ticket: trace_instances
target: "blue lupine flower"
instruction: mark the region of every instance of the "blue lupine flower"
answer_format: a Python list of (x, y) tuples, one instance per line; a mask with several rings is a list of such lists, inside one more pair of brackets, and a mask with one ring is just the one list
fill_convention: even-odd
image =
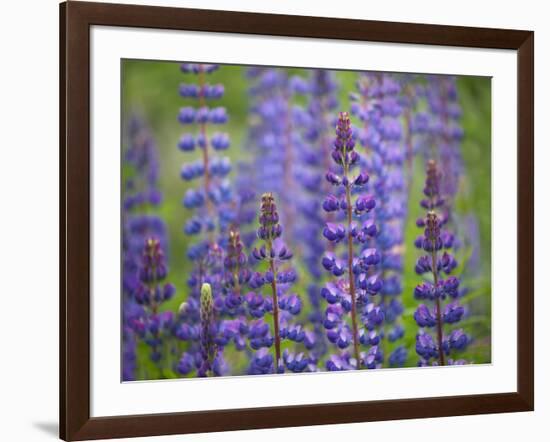
[[(462, 112), (459, 104), (455, 78), (451, 76), (432, 76), (429, 80), (426, 90), (426, 99), (430, 113), (429, 117), (428, 140), (430, 145), (435, 147), (436, 158), (442, 170), (442, 175), (440, 181), (440, 193), (447, 202), (447, 210), (458, 190), (459, 180), (464, 168), (460, 145), (463, 137), (463, 131), (459, 122)], [(434, 149), (430, 153), (426, 152), (426, 155), (433, 155)]]
[[(429, 346), (428, 341), (432, 337), (427, 333), (422, 333), (422, 339), (417, 337), (417, 352), (422, 359), (421, 364), (428, 363), (431, 358), (436, 358), (439, 365), (445, 365), (445, 355), (449, 354), (451, 350), (462, 350), (468, 343), (468, 339), (462, 330), (453, 330), (446, 340), (444, 336), (444, 324), (453, 324), (459, 322), (464, 314), (464, 309), (456, 299), (459, 293), (458, 289), (460, 281), (455, 277), (442, 278), (441, 272), (448, 274), (457, 266), (456, 259), (446, 249), (453, 247), (452, 234), (442, 229), (447, 221), (447, 217), (440, 217), (436, 211), (445, 205), (445, 200), (441, 195), (440, 181), (442, 176), (435, 161), (431, 160), (427, 163), (424, 197), (420, 205), (428, 210), (427, 216), (423, 219), (417, 221), (417, 225), (425, 230), (418, 243), (428, 255), (424, 255), (418, 259), (414, 270), (420, 275), (429, 273), (431, 281), (426, 281), (420, 284), (415, 288), (414, 295), (416, 299), (431, 301), (434, 306), (433, 310), (421, 303), (414, 315), (417, 324), (421, 327), (436, 327), (436, 343), (432, 339)], [(449, 304), (443, 304), (447, 297), (454, 299)]]
[(223, 182), (223, 178), (232, 170), (228, 158), (217, 158), (212, 154), (216, 151), (228, 149), (230, 142), (227, 133), (215, 132), (209, 138), (208, 129), (208, 124), (222, 124), (227, 122), (228, 116), (225, 108), (220, 106), (211, 108), (207, 104), (209, 100), (222, 98), (224, 91), (223, 85), (213, 85), (206, 82), (204, 74), (209, 74), (217, 69), (217, 65), (193, 64), (181, 64), (181, 70), (185, 73), (191, 73), (197, 75), (198, 83), (184, 83), (180, 85), (180, 95), (186, 98), (197, 100), (198, 107), (187, 106), (180, 109), (178, 119), (188, 130), (181, 136), (178, 146), (182, 151), (193, 151), (197, 145), (202, 152), (202, 159), (196, 163), (185, 164), (180, 171), (182, 179), (189, 181), (202, 178), (202, 189), (194, 189), (194, 193), (188, 192), (184, 201), (185, 207), (196, 210), (198, 215), (191, 224), (187, 224), (184, 229), (185, 234), (196, 235), (203, 231), (208, 232), (208, 242), (212, 243), (216, 241), (214, 229), (206, 225), (212, 222), (221, 235), (234, 215), (226, 213), (231, 212), (230, 205), (233, 198), (228, 186)]
[(416, 340), (416, 350), (417, 354), (427, 361), (433, 358), (438, 358), (438, 348), (431, 335), (426, 333), (417, 333)]
[(217, 150), (223, 150), (227, 149), (230, 145), (230, 141), (229, 136), (227, 133), (223, 133), (217, 132), (218, 133), (214, 133), (211, 139), (211, 143), (213, 148)]
[(290, 352), (286, 349), (283, 353), (283, 360), (286, 368), (290, 371), (295, 373), (299, 373), (304, 371), (308, 366), (310, 362), (308, 358), (302, 353), (295, 354)]
[(344, 354), (340, 355), (332, 354), (326, 362), (326, 367), (328, 371), (341, 371), (355, 369), (357, 365), (351, 361), (348, 354)]
[[(327, 339), (341, 350), (352, 344), (356, 369), (367, 362), (361, 358), (359, 348), (361, 337), (358, 325), (358, 310), (361, 315), (366, 314), (368, 297), (378, 294), (382, 288), (382, 283), (377, 275), (372, 273), (373, 267), (381, 261), (375, 248), (357, 257), (353, 256), (354, 246), (363, 244), (376, 234), (377, 230), (373, 223), (359, 225), (355, 219), (367, 215), (377, 206), (373, 197), (362, 195), (352, 200), (352, 195), (368, 182), (368, 176), (364, 171), (355, 176), (351, 175), (352, 169), (359, 163), (359, 155), (354, 151), (355, 144), (349, 114), (343, 111), (339, 116), (331, 157), (336, 166), (325, 175), (329, 185), (337, 187), (337, 193), (330, 193), (323, 204), (323, 208), (331, 217), (338, 216), (345, 222), (326, 222), (322, 232), (331, 245), (331, 249), (322, 256), (321, 263), (336, 279), (328, 283), (321, 289), (320, 294), (330, 304), (327, 308), (323, 324), (327, 330)], [(337, 243), (345, 242), (347, 251), (340, 260), (334, 249)], [(351, 329), (342, 312), (349, 312), (351, 317)]]
[(263, 374), (268, 374), (273, 372), (273, 357), (271, 353), (266, 348), (262, 348), (254, 354), (251, 359), (250, 366), (248, 370), (248, 374), (252, 375)]
[[(151, 314), (151, 302), (158, 304), (174, 296), (174, 288), (170, 283), (147, 291), (139, 277), (143, 263), (143, 249), (147, 239), (154, 238), (159, 241), (159, 248), (165, 249), (167, 245), (166, 228), (163, 220), (154, 213), (155, 208), (162, 203), (162, 194), (158, 189), (159, 165), (157, 148), (149, 129), (141, 119), (132, 116), (128, 129), (124, 134), (128, 146), (123, 155), (124, 166), (132, 171), (131, 178), (125, 179), (123, 191), (122, 233), (123, 267), (122, 278), (123, 300), (123, 341), (122, 380), (134, 380), (138, 377), (136, 361), (136, 339), (146, 339), (145, 323)], [(156, 284), (151, 276), (151, 284)], [(165, 272), (158, 272), (160, 277)]]
[(414, 314), (414, 318), (417, 323), (419, 327), (434, 327), (436, 324), (436, 320), (433, 314), (427, 306), (422, 303), (417, 309)]
[(402, 367), (405, 363), (407, 359), (408, 353), (406, 349), (402, 346), (398, 346), (389, 356), (388, 360), (390, 367)]
[(449, 346), (452, 349), (458, 350), (462, 350), (467, 346), (468, 342), (468, 338), (466, 334), (461, 329), (457, 329), (452, 331), (448, 338)]
[[(376, 233), (370, 234), (375, 240), (365, 243), (364, 248), (375, 246), (378, 251), (381, 261), (379, 278), (383, 286), (380, 292), (379, 306), (387, 313), (381, 327), (383, 331), (382, 335), (389, 335), (393, 329), (399, 327), (399, 317), (402, 311), (400, 298), (402, 290), (401, 280), (403, 269), (401, 255), (407, 203), (407, 186), (404, 167), (406, 156), (406, 147), (405, 132), (402, 126), (402, 117), (406, 110), (406, 103), (401, 99), (402, 88), (399, 77), (393, 74), (375, 73), (366, 73), (361, 75), (357, 83), (358, 93), (351, 94), (352, 106), (352, 113), (360, 119), (364, 126), (357, 132), (357, 139), (366, 152), (362, 164), (369, 169), (371, 189), (374, 193), (372, 201), (376, 201), (377, 209), (373, 217), (367, 217), (366, 222), (374, 226), (374, 218), (380, 223)], [(360, 213), (371, 201), (371, 197), (363, 197), (356, 209)]]
[[(281, 241), (283, 229), (279, 221), (279, 216), (274, 198), (272, 193), (263, 193), (261, 201), (258, 232), (257, 236), (263, 243), (260, 248), (253, 249), (252, 256), (259, 261), (267, 261), (268, 269), (262, 274), (251, 275), (252, 286), (259, 287), (264, 284), (271, 285), (271, 299), (266, 299), (262, 302), (259, 296), (253, 293), (247, 294), (247, 302), (249, 310), (252, 316), (260, 317), (265, 311), (273, 312), (273, 321), (274, 337), (270, 341), (275, 343), (275, 364), (277, 372), (283, 372), (285, 366), (292, 371), (297, 370), (297, 365), (288, 366), (287, 362), (281, 359), (281, 338), (301, 343), (306, 339), (306, 330), (299, 324), (289, 323), (289, 316), (298, 315), (301, 310), (301, 300), (294, 294), (288, 294), (284, 292), (297, 278), (296, 272), (292, 268), (280, 266), (292, 259), (292, 253)], [(251, 342), (252, 348), (259, 348), (257, 341)], [(308, 364), (307, 362), (301, 370), (305, 369)], [(311, 342), (307, 345), (311, 346), (315, 343)]]
[(162, 343), (166, 336), (171, 334), (173, 323), (173, 313), (169, 311), (159, 314), (159, 308), (162, 303), (172, 298), (175, 292), (175, 287), (169, 283), (163, 283), (167, 273), (165, 258), (159, 240), (151, 237), (145, 240), (137, 275), (138, 274), (139, 281), (133, 292), (134, 302), (144, 307), (140, 316), (132, 318), (132, 327), (150, 348), (150, 359), (157, 364), (161, 375), (163, 375), (162, 358), (166, 356), (162, 351)]

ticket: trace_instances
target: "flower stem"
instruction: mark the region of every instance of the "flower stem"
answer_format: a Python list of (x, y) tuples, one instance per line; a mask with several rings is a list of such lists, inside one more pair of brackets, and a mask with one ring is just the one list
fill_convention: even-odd
[[(360, 369), (361, 361), (360, 361), (358, 337), (358, 329), (356, 317), (356, 303), (355, 282), (355, 278), (353, 272), (353, 238), (351, 232), (352, 216), (351, 193), (350, 187), (348, 184), (346, 187), (347, 220), (348, 228), (348, 263), (349, 285), (349, 289), (351, 300), (351, 310), (352, 330), (353, 336), (354, 356), (357, 362), (357, 369)], [(347, 176), (347, 167), (345, 167), (346, 174)]]
[[(271, 283), (272, 290), (273, 310), (274, 329), (275, 345), (275, 373), (279, 372), (278, 371), (281, 351), (280, 348), (279, 319), (278, 301), (276, 279), (276, 271), (274, 262), (274, 258), (270, 258), (269, 263), (271, 271), (273, 275), (273, 279)], [(268, 248), (271, 249), (271, 246)]]
[[(436, 305), (437, 338), (438, 344), (438, 348), (439, 362), (440, 366), (445, 366), (445, 358), (443, 348), (443, 332), (442, 328), (441, 307), (440, 301), (439, 297), (436, 297), (435, 305)], [(434, 281), (434, 286), (437, 287), (438, 283), (437, 258), (437, 253), (435, 249), (435, 241), (433, 241), (433, 245), (431, 254), (432, 262), (432, 270)]]

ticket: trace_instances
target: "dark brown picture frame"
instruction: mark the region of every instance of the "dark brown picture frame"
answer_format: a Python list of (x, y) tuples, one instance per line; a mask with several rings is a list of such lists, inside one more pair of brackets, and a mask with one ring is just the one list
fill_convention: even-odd
[[(520, 411), (534, 410), (534, 225), (533, 221), (534, 205), (534, 32), (528, 31), (477, 28), (279, 15), (69, 1), (60, 5), (60, 435), (65, 440), (94, 439), (298, 426)], [(518, 87), (518, 168), (517, 255), (518, 287), (517, 392), (449, 397), (423, 398), (330, 404), (127, 416), (90, 417), (90, 105), (89, 97), (90, 75), (90, 29), (94, 25), (202, 31), (383, 42), (508, 49), (517, 51)]]

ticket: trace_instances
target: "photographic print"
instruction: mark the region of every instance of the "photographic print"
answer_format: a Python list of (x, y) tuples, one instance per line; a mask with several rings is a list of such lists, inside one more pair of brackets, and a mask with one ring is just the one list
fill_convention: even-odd
[(309, 373), (356, 370), (440, 367), (491, 363), (491, 79), (487, 77), (191, 63), (123, 59), (121, 63), (121, 229), (122, 381)]

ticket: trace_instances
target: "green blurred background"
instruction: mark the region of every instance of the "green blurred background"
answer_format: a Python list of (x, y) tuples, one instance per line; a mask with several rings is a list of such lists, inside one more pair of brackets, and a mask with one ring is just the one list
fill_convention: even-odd
[[(177, 286), (176, 296), (163, 306), (163, 310), (169, 309), (176, 310), (187, 295), (186, 281), (190, 270), (190, 264), (185, 255), (188, 239), (182, 232), (183, 223), (190, 215), (180, 202), (188, 186), (179, 176), (181, 164), (198, 158), (198, 154), (178, 151), (177, 142), (184, 130), (176, 119), (181, 106), (197, 104), (179, 97), (178, 89), (181, 82), (195, 82), (195, 76), (181, 73), (179, 63), (136, 60), (122, 60), (122, 125), (133, 115), (139, 115), (149, 125), (159, 150), (161, 172), (159, 186), (164, 195), (164, 202), (157, 212), (167, 223), (169, 239), (169, 280)], [(463, 301), (469, 305), (470, 315), (459, 325), (476, 339), (460, 357), (476, 363), (490, 363), (491, 321), (491, 124), (491, 79), (484, 77), (457, 77), (460, 104), (463, 110), (462, 125), (465, 133), (462, 150), (466, 170), (455, 203), (456, 214), (475, 216), (479, 223), (479, 264), (472, 269), (464, 265), (473, 250), (469, 247), (463, 247), (456, 254), (460, 266), (453, 274), (461, 274), (465, 286), (470, 290)], [(414, 273), (414, 265), (420, 253), (412, 244), (420, 231), (415, 224), (416, 217), (424, 215), (418, 203), (421, 197), (424, 177), (423, 160), (417, 155), (405, 239), (405, 267), (402, 298), (405, 308), (403, 323), (406, 331), (405, 338), (397, 342), (409, 348), (406, 366), (416, 366), (418, 358), (414, 349), (417, 327), (412, 315), (418, 303), (412, 296), (414, 288), (422, 279)], [(223, 66), (209, 77), (209, 82), (225, 84), (225, 96), (219, 103), (227, 108), (230, 119), (224, 130), (231, 135), (231, 148), (223, 154), (233, 159), (242, 159), (244, 154), (243, 145), (247, 130), (248, 96), (248, 81), (245, 75), (246, 66)], [(349, 92), (354, 91), (357, 72), (337, 71), (336, 76), (340, 84), (340, 110), (349, 110)], [(151, 371), (156, 370), (147, 358), (148, 350), (141, 344), (138, 353), (138, 364), (149, 366)], [(307, 70), (289, 69), (289, 73), (307, 76)], [(307, 296), (297, 287), (296, 292), (301, 293), (307, 309)], [(123, 136), (123, 150), (128, 143)]]

